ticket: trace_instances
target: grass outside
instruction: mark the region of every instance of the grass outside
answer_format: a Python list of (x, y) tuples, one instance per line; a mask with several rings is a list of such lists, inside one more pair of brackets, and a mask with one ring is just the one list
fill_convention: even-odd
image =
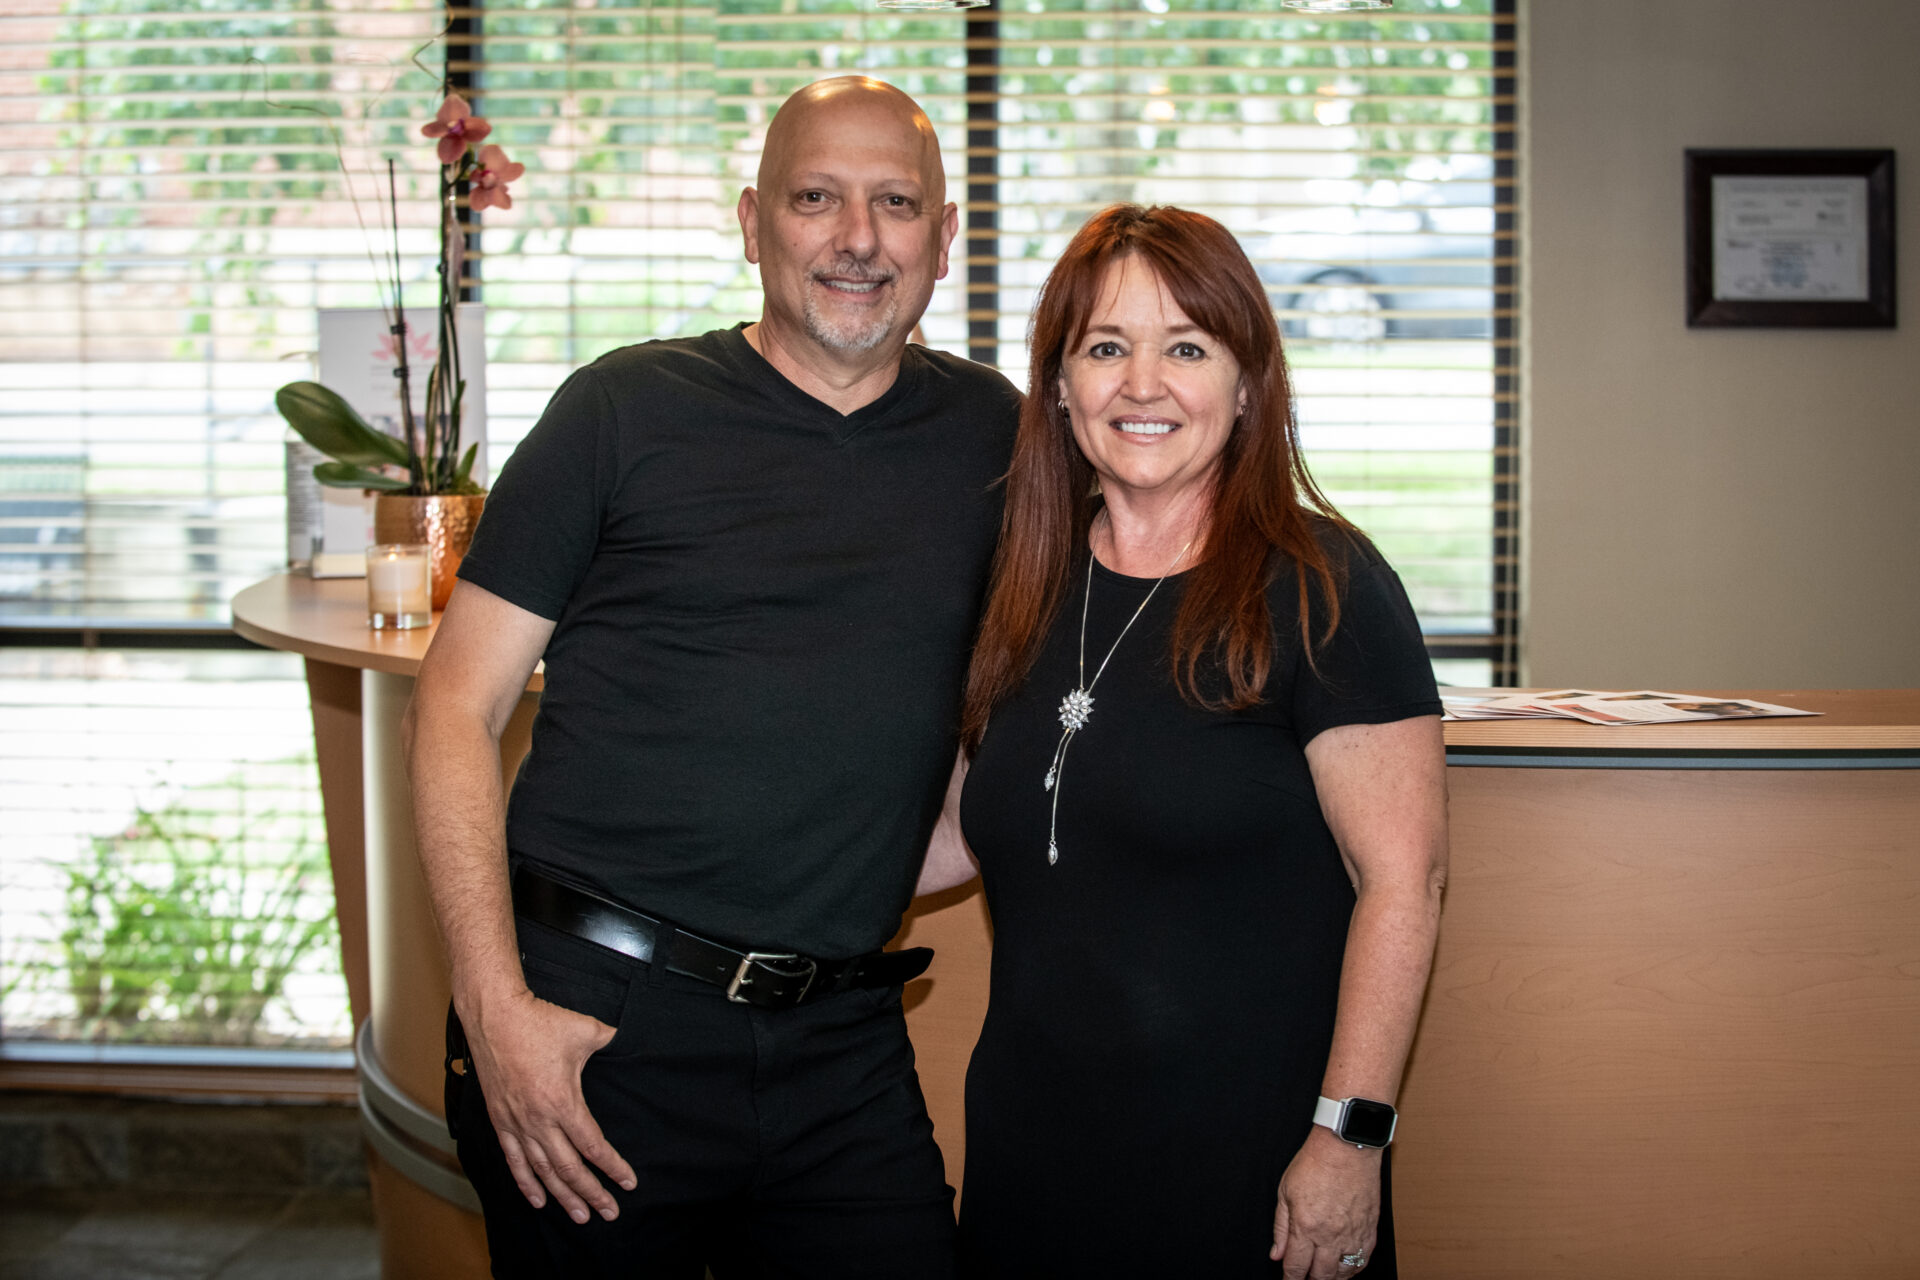
[(0, 740), (7, 765), (0, 800), (10, 832), (0, 854), (0, 1017), (8, 1039), (342, 1047), (349, 1029), (305, 691), (298, 658), (266, 653), (13, 649), (0, 652)]

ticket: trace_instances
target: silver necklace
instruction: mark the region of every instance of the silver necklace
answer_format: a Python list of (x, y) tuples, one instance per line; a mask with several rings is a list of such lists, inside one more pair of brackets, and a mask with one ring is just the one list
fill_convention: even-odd
[(1047, 854), (1049, 865), (1057, 864), (1059, 855), (1056, 841), (1058, 801), (1063, 782), (1064, 763), (1068, 747), (1075, 734), (1088, 725), (1094, 704), (1092, 690), (1127, 633), (1144, 611), (1158, 589), (1177, 568), (1193, 544), (1191, 538), (1177, 555), (1167, 572), (1158, 579), (1123, 627), (1089, 682), (1085, 672), (1085, 644), (1093, 571), (1093, 556), (1090, 549), (1079, 642), (1078, 668), (1079, 684), (1065, 695), (1060, 705), (1058, 718), (1064, 730), (1044, 782), (1044, 788), (1053, 794)]

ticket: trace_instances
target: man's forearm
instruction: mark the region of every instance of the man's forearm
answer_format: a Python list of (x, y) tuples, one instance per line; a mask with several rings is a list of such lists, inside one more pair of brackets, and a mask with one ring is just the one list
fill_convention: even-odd
[(463, 1025), (494, 1130), (513, 1180), (531, 1205), (540, 1209), (551, 1193), (576, 1223), (586, 1223), (594, 1211), (609, 1221), (619, 1217), (619, 1206), (594, 1169), (630, 1192), (637, 1184), (632, 1168), (606, 1140), (582, 1098), (581, 1073), (585, 1061), (611, 1039), (615, 1030), (589, 1016), (540, 1001), (528, 990), (519, 961), (511, 906), (504, 829), (504, 793), (498, 749), (501, 726), (453, 701), (441, 705), (424, 683), (408, 713), (405, 732), (420, 860), (433, 909), (447, 944), (455, 1008)]
[(480, 1005), (497, 996), (518, 994), (525, 987), (518, 961), (509, 891), (498, 731), (468, 711), (438, 707), (417, 697), (408, 714), (406, 742), (418, 853), (431, 903), (449, 953), (455, 1005), (464, 1019), (477, 1016)]

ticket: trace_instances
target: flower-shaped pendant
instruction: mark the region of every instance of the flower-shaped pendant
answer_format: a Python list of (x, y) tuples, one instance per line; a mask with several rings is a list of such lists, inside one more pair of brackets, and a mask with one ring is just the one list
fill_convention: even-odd
[(1058, 720), (1069, 730), (1076, 731), (1084, 727), (1089, 721), (1094, 701), (1090, 693), (1084, 689), (1076, 688), (1064, 697), (1060, 707)]

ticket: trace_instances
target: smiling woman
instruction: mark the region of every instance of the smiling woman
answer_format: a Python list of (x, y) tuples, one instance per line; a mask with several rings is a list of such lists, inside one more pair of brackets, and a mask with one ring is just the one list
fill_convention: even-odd
[(1396, 1274), (1384, 1151), (1435, 939), (1446, 852), (1439, 704), (1413, 612), (1393, 570), (1317, 491), (1301, 460), (1278, 327), (1250, 261), (1220, 222), (1182, 209), (1117, 205), (1095, 215), (1073, 239), (1043, 287), (1033, 323), (1030, 385), (1007, 487), (1007, 521), (970, 677), (965, 729), (972, 762), (960, 800), (960, 826), (983, 876), (995, 932), (989, 1007), (968, 1075), (961, 1234), (965, 1275), (1150, 1277)]
[[(1008, 491), (1007, 528), (976, 655), (968, 706), (968, 735), (977, 741), (991, 706), (1017, 689), (1063, 594), (1067, 567), (1088, 544), (1117, 573), (1164, 573), (1183, 547), (1193, 547), (1193, 572), (1174, 626), (1172, 648), (1184, 691), (1200, 704), (1239, 708), (1255, 704), (1271, 671), (1274, 634), (1264, 599), (1277, 555), (1297, 570), (1295, 629), (1306, 652), (1333, 633), (1341, 606), (1338, 576), (1326, 533), (1356, 534), (1316, 487), (1302, 453), (1277, 322), (1245, 252), (1222, 223), (1178, 208), (1116, 205), (1091, 218), (1068, 246), (1041, 290), (1032, 325), (1030, 389)], [(1195, 678), (1197, 663), (1217, 645), (1225, 694), (1202, 694)], [(1119, 420), (1183, 428), (1159, 433), (1115, 430)], [(1171, 393), (1167, 369), (1212, 377), (1175, 377), (1182, 395)], [(1096, 369), (1118, 370), (1118, 382), (1083, 375)]]
[[(1065, 356), (1059, 384), (1076, 443), (1100, 479), (1110, 523), (1141, 525), (1161, 513), (1175, 534), (1192, 540), (1191, 526), (1216, 479), (1222, 452), (1247, 399), (1239, 364), (1225, 344), (1198, 328), (1172, 297), (1156, 272), (1137, 256), (1127, 256), (1109, 269), (1102, 298), (1078, 344)], [(1132, 566), (1133, 549), (1116, 544), (1116, 571), (1138, 572), (1152, 565)]]

